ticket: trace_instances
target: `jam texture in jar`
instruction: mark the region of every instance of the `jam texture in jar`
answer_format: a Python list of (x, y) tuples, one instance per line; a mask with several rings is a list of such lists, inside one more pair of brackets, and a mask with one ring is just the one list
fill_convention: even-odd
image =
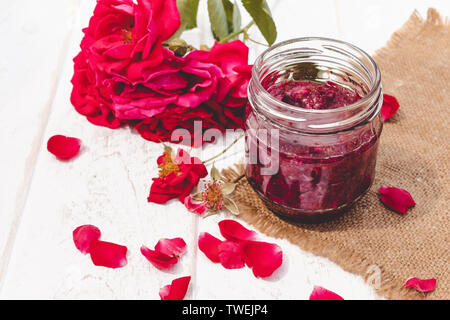
[(381, 75), (375, 62), (363, 51), (349, 44), (331, 39), (315, 38), (302, 38), (281, 43), (264, 52), (255, 63), (249, 89), (249, 101), (246, 118), (246, 176), (250, 184), (270, 209), (281, 218), (297, 222), (321, 222), (336, 217), (347, 209), (369, 189), (374, 179), (377, 149), (382, 128), (380, 111), (382, 102)]

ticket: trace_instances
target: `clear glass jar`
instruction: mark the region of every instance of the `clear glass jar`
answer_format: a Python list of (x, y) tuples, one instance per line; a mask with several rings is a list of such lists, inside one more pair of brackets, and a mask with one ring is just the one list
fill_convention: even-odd
[[(257, 58), (252, 71), (252, 77), (248, 90), (249, 103), (246, 114), (246, 155), (245, 160), (246, 176), (249, 182), (271, 210), (282, 218), (300, 223), (321, 222), (338, 216), (365, 194), (374, 180), (377, 150), (383, 123), (380, 112), (383, 100), (380, 71), (375, 62), (368, 54), (353, 45), (337, 40), (322, 38), (300, 38), (283, 42), (270, 48)], [(284, 80), (302, 80), (332, 83), (357, 92), (362, 98), (356, 102), (341, 108), (321, 110), (300, 108), (283, 102), (271, 96), (267, 90)]]

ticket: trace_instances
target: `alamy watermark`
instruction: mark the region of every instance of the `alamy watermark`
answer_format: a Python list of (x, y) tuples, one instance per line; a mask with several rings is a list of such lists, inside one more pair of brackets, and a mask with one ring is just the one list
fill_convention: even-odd
[[(171, 141), (186, 145), (190, 145), (203, 148), (204, 143), (210, 143), (214, 142), (224, 144), (224, 150), (228, 148), (227, 142), (234, 137), (239, 138), (246, 134), (245, 152), (247, 164), (259, 166), (261, 175), (273, 175), (277, 173), (279, 169), (279, 129), (246, 129), (245, 134), (243, 129), (228, 129), (224, 132), (215, 128), (204, 129), (202, 126), (202, 121), (194, 121), (193, 135), (190, 130), (181, 128), (174, 130), (171, 136)], [(180, 160), (184, 163), (188, 163), (191, 161), (190, 157), (186, 156)], [(195, 158), (194, 161), (201, 161)]]

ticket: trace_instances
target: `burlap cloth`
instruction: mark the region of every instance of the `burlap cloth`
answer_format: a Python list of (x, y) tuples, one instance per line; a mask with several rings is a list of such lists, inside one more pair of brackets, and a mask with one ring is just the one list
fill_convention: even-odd
[[(374, 57), (382, 71), (384, 92), (397, 96), (401, 106), (399, 112), (384, 125), (378, 157), (376, 179), (369, 193), (356, 204), (347, 214), (335, 221), (316, 226), (293, 225), (280, 220), (267, 209), (243, 177), (239, 182), (234, 197), (241, 211), (240, 217), (260, 231), (271, 236), (287, 239), (303, 249), (328, 258), (350, 272), (361, 275), (372, 284), (380, 295), (389, 299), (450, 299), (450, 181), (449, 177), (450, 159), (449, 141), (450, 113), (450, 25), (448, 19), (444, 21), (434, 9), (430, 9), (426, 20), (421, 18), (416, 11), (408, 21)], [(417, 203), (405, 216), (388, 210), (380, 202), (377, 191), (382, 184), (408, 189)], [(414, 276), (421, 278), (437, 278), (437, 285), (434, 292), (423, 294), (402, 286), (407, 279)], [(232, 180), (241, 175), (243, 169), (242, 165), (223, 171)], [(377, 270), (381, 271), (380, 278), (381, 282), (377, 282)]]

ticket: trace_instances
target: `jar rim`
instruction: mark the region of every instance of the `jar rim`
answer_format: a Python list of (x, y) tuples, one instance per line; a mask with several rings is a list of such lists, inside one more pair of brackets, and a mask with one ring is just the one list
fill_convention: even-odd
[[(255, 82), (258, 90), (263, 94), (264, 98), (272, 102), (289, 110), (297, 112), (301, 111), (307, 114), (331, 114), (351, 111), (360, 107), (370, 101), (379, 90), (381, 83), (381, 73), (377, 64), (371, 56), (363, 50), (356, 46), (348, 42), (331, 38), (321, 37), (300, 37), (280, 42), (267, 49), (258, 56), (252, 68), (252, 77), (251, 82)], [(306, 41), (321, 41), (329, 43), (333, 43), (349, 47), (359, 53), (369, 60), (375, 72), (375, 80), (366, 95), (356, 102), (340, 108), (330, 109), (312, 109), (300, 108), (284, 102), (273, 97), (264, 87), (261, 82), (258, 65), (262, 62), (266, 55), (283, 46), (298, 42), (303, 42)]]

